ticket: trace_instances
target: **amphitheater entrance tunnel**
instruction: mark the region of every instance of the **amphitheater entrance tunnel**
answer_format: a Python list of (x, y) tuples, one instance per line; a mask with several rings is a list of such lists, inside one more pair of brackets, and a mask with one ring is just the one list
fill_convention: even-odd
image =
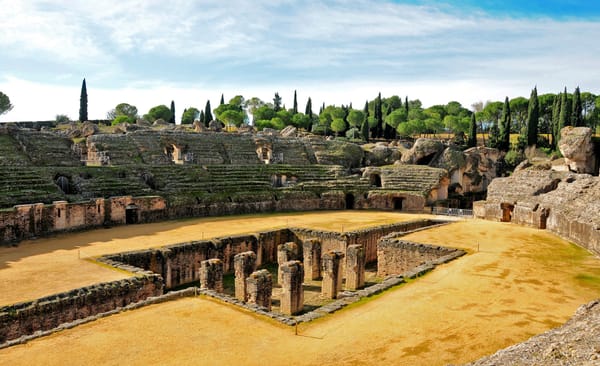
[(351, 193), (347, 193), (345, 196), (345, 208), (349, 210), (352, 209), (354, 209), (355, 199), (354, 195)]
[(371, 174), (369, 178), (370, 185), (373, 187), (378, 187), (378, 188), (382, 187), (381, 176), (378, 174)]
[(392, 200), (393, 208), (395, 210), (399, 210), (400, 212), (403, 208), (403, 202), (405, 198), (403, 197), (394, 197)]
[(125, 214), (126, 224), (135, 224), (139, 222), (139, 210), (138, 206), (134, 205), (129, 205), (127, 206), (126, 207)]

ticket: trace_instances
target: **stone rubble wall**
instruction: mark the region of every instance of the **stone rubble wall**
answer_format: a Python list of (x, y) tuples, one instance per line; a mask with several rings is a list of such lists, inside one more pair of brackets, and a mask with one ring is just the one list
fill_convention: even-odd
[(163, 294), (163, 282), (159, 275), (151, 273), (145, 273), (144, 275), (85, 287), (27, 302), (6, 306), (0, 308), (0, 344), (23, 336), (45, 331), (55, 328), (62, 324), (71, 322), (131, 304), (152, 296), (157, 296)]
[(389, 238), (384, 238), (378, 241), (378, 262), (377, 264), (378, 276), (383, 277), (404, 273), (420, 266), (445, 257), (450, 257), (454, 258), (466, 254), (463, 250), (438, 246), (417, 243)]

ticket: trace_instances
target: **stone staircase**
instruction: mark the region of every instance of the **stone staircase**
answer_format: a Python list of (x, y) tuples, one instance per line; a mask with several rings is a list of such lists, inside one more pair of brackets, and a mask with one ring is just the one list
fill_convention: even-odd
[(386, 189), (413, 192), (428, 192), (435, 187), (439, 185), (441, 179), (447, 174), (445, 170), (426, 166), (416, 165), (399, 165), (386, 169), (381, 169), (381, 175), (382, 187), (380, 188)]

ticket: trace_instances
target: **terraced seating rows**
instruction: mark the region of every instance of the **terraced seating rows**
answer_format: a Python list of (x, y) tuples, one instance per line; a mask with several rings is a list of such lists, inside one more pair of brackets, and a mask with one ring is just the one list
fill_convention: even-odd
[(81, 165), (80, 157), (71, 150), (72, 142), (69, 138), (58, 135), (54, 133), (31, 130), (20, 130), (14, 135), (18, 144), (34, 165), (43, 166), (76, 166)]
[(442, 176), (446, 175), (445, 170), (423, 166), (400, 165), (402, 166), (396, 166), (391, 169), (382, 169), (382, 188), (406, 191), (424, 192), (430, 190), (438, 185)]
[(64, 195), (53, 181), (51, 173), (45, 169), (41, 168), (26, 166), (3, 166), (0, 170), (0, 207), (11, 207), (17, 204), (34, 203), (40, 202), (43, 203), (51, 203), (52, 201), (64, 199)]

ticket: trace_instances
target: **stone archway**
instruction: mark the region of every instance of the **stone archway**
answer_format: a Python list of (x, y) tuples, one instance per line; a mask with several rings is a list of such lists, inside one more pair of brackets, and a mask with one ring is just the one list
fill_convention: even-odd
[(382, 186), (381, 176), (378, 174), (377, 174), (373, 173), (375, 174), (371, 174), (369, 178), (370, 185), (373, 187), (381, 188)]
[(502, 222), (511, 222), (512, 218), (513, 208), (514, 210), (514, 205), (509, 203), (501, 203), (502, 217)]
[(395, 197), (392, 199), (393, 209), (395, 210), (402, 211), (403, 207), (404, 197)]

